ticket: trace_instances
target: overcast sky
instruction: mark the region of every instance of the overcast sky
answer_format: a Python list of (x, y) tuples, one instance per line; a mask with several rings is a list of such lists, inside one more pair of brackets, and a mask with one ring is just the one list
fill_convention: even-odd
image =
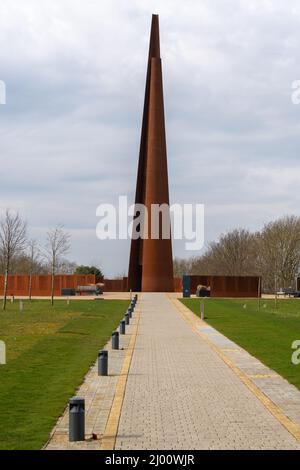
[[(43, 243), (48, 228), (62, 222), (72, 236), (72, 250), (68, 257), (76, 262), (100, 264), (108, 277), (127, 271), (130, 242), (96, 240), (96, 206), (102, 202), (115, 202), (119, 194), (127, 195), (133, 202), (136, 177), (151, 13), (160, 14), (161, 51), (163, 66), (170, 191), (171, 203), (205, 203), (205, 241), (209, 242), (230, 229), (243, 226), (255, 231), (266, 222), (287, 214), (299, 215), (300, 199), (300, 107), (291, 103), (291, 83), (300, 78), (300, 0), (239, 0), (165, 1), (123, 0), (2, 0), (0, 4), (0, 77), (7, 85), (7, 105), (0, 105), (0, 209), (18, 209), (28, 222), (31, 236)], [(184, 257), (194, 253), (185, 252), (182, 242), (174, 245), (174, 255)]]

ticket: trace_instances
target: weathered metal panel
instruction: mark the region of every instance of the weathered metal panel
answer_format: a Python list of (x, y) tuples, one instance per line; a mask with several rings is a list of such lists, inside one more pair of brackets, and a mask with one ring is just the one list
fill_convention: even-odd
[(259, 276), (201, 276), (191, 275), (191, 293), (195, 294), (198, 285), (202, 285), (210, 287), (211, 293), (211, 297), (236, 297), (255, 298), (258, 296), (259, 284)]
[[(78, 285), (96, 284), (96, 275), (56, 275), (54, 285), (54, 296), (61, 296), (61, 289), (66, 287), (76, 289)], [(29, 292), (29, 275), (10, 275), (8, 281), (8, 295), (21, 296), (28, 296)], [(49, 296), (51, 293), (51, 275), (32, 275), (32, 296)], [(4, 275), (0, 275), (0, 296), (4, 288)]]

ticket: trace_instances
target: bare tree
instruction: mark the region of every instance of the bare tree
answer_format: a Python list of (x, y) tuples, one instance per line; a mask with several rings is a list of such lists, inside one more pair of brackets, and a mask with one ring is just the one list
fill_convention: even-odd
[(279, 287), (294, 287), (295, 279), (298, 273), (300, 264), (300, 218), (295, 216), (286, 216), (264, 226), (260, 236), (260, 241), (259, 241), (261, 257), (261, 269), (263, 276), (265, 289), (269, 291), (277, 291)]
[(173, 261), (173, 265), (174, 277), (181, 277), (184, 275), (191, 274), (192, 265), (194, 261), (194, 258), (184, 259), (177, 258), (175, 257)]
[(57, 227), (51, 230), (47, 233), (46, 252), (46, 256), (51, 266), (51, 305), (55, 304), (54, 303), (54, 287), (55, 277), (56, 271), (58, 267), (62, 257), (69, 251), (70, 247), (70, 236), (64, 229), (63, 225), (58, 225)]
[(31, 302), (32, 294), (32, 277), (35, 269), (39, 262), (40, 253), (36, 240), (33, 239), (29, 241), (28, 246), (28, 264), (29, 284), (29, 291), (28, 293), (29, 299)]
[(211, 242), (208, 246), (207, 251), (200, 257), (192, 259), (190, 270), (192, 274), (215, 275), (245, 275), (257, 273), (256, 258), (256, 235), (244, 229), (237, 229), (222, 235), (217, 242)]
[(62, 274), (74, 274), (75, 271), (77, 267), (77, 263), (63, 258), (63, 259), (60, 260), (57, 267), (57, 273)]
[(8, 279), (12, 260), (17, 256), (21, 254), (25, 248), (26, 240), (26, 224), (19, 215), (18, 213), (14, 214), (9, 210), (7, 209), (4, 216), (0, 222), (0, 246), (1, 256), (3, 261), (5, 278), (4, 282), (3, 305), (3, 310), (5, 310), (7, 302)]
[(126, 271), (122, 271), (120, 272), (116, 275), (114, 279), (119, 280), (121, 280), (127, 276), (127, 275)]
[(219, 266), (219, 269), (223, 270), (222, 274), (235, 276), (249, 274), (254, 270), (255, 252), (254, 235), (244, 229), (236, 229), (224, 235), (222, 235), (217, 243), (210, 244), (214, 254), (215, 260)]
[(262, 279), (262, 288), (264, 292), (272, 293), (277, 291), (279, 287), (294, 287), (300, 267), (300, 217), (292, 216), (286, 216), (265, 225), (260, 232), (252, 233), (244, 229), (237, 229), (220, 236), (218, 241), (210, 243), (203, 255), (185, 260), (174, 260), (174, 270), (177, 275), (187, 274), (206, 275), (260, 275)]

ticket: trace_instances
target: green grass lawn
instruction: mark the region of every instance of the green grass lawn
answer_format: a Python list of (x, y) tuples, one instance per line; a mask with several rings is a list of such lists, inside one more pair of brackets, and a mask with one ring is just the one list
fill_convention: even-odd
[(56, 301), (52, 308), (49, 301), (40, 301), (24, 302), (24, 312), (19, 312), (19, 303), (9, 304), (6, 312), (0, 311), (0, 340), (6, 341), (7, 353), (7, 365), (0, 365), (0, 449), (40, 449), (47, 440), (50, 432), (68, 401), (82, 381), (89, 368), (96, 359), (98, 350), (103, 347), (123, 316), (129, 302), (125, 300), (101, 300), (97, 301), (72, 301), (68, 306), (66, 301)]
[[(258, 312), (258, 300), (234, 299), (205, 299), (205, 319), (212, 326), (256, 357), (266, 365), (273, 369), (293, 384), (300, 390), (300, 365), (292, 365), (291, 356), (293, 352), (291, 348), (293, 341), (300, 340), (300, 299), (279, 300), (277, 304), (278, 308), (275, 308), (274, 300), (261, 300), (261, 308)], [(200, 299), (182, 299), (183, 303), (195, 313), (200, 316)]]

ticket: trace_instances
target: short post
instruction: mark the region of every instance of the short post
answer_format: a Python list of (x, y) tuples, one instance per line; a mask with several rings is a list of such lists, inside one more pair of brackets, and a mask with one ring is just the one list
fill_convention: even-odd
[(108, 374), (108, 351), (104, 350), (100, 350), (98, 354), (98, 375), (101, 376), (107, 376)]
[(127, 311), (128, 314), (129, 312), (129, 317), (132, 318), (133, 310), (130, 306)]
[(260, 303), (261, 299), (261, 277), (259, 277), (258, 288), (258, 311), (260, 311), (261, 301)]
[(128, 325), (130, 324), (130, 316), (128, 312), (125, 314), (125, 324)]
[(85, 399), (77, 397), (72, 397), (69, 402), (69, 442), (84, 441), (85, 439)]
[(204, 301), (201, 301), (200, 303), (201, 319), (202, 320), (204, 320), (205, 316), (205, 310)]
[(119, 332), (116, 331), (112, 333), (112, 349), (118, 350), (119, 348)]
[(23, 310), (23, 302), (21, 299), (19, 303), (19, 309), (21, 313)]
[(120, 334), (125, 335), (126, 329), (126, 324), (125, 320), (121, 320), (120, 325)]

